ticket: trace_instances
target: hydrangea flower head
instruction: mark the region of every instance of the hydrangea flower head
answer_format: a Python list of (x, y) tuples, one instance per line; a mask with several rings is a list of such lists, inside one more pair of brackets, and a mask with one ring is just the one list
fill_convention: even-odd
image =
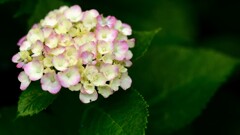
[(128, 74), (128, 69), (126, 68), (132, 65), (131, 59), (133, 55), (130, 49), (134, 47), (135, 39), (128, 39), (128, 36), (132, 34), (132, 30), (130, 26), (118, 20), (113, 16), (104, 17), (95, 9), (84, 11), (77, 5), (75, 5), (70, 7), (64, 6), (49, 12), (46, 17), (36, 24), (34, 24), (27, 34), (19, 40), (18, 44), (19, 48), (19, 52), (12, 57), (12, 61), (17, 64), (17, 68), (21, 68), (24, 70), (19, 74), (18, 79), (21, 83), (20, 89), (25, 91), (32, 81), (40, 80), (42, 90), (50, 92), (52, 94), (58, 93), (62, 87), (74, 91), (80, 91), (79, 99), (84, 103), (88, 103), (97, 99), (99, 94), (106, 98), (108, 97), (116, 91), (118, 91), (120, 86), (124, 90), (130, 88), (132, 81)]

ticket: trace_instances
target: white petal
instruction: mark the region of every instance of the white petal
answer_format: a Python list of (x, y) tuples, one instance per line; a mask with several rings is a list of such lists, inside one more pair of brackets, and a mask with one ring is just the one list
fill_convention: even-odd
[(65, 17), (71, 21), (72, 22), (77, 22), (81, 20), (83, 15), (82, 12), (81, 8), (77, 5), (75, 5), (71, 7), (64, 12)]
[(68, 62), (65, 58), (64, 55), (57, 55), (59, 56), (54, 56), (52, 61), (53, 65), (57, 70), (62, 71), (66, 70), (68, 66)]
[(124, 90), (126, 90), (131, 87), (132, 81), (132, 79), (126, 74), (128, 73), (126, 73), (122, 75), (121, 80), (121, 88)]
[(98, 95), (96, 91), (95, 91), (91, 94), (85, 94), (80, 92), (80, 93), (79, 97), (82, 102), (85, 103), (89, 103), (93, 101), (97, 100), (98, 96)]
[(116, 78), (115, 79), (111, 81), (109, 85), (112, 90), (117, 91), (119, 90), (120, 82), (121, 84), (120, 79)]

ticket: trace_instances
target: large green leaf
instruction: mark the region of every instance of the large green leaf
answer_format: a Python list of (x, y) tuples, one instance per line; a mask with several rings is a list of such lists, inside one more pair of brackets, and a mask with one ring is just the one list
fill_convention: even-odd
[(161, 29), (159, 27), (158, 29), (150, 31), (137, 31), (133, 32), (133, 37), (134, 37), (136, 41), (136, 45), (135, 46), (132, 50), (132, 51), (134, 55), (133, 54), (133, 59), (134, 61), (138, 59), (144, 55), (147, 51), (154, 37)]
[(134, 66), (130, 72), (132, 75), (134, 82), (134, 86), (137, 88), (141, 88), (141, 92), (146, 98), (150, 106), (149, 134), (166, 134), (183, 127), (199, 115), (216, 91), (225, 81), (232, 72), (235, 66), (238, 62), (234, 59), (214, 51), (202, 49), (193, 49), (176, 46), (170, 45), (172, 46), (154, 46), (147, 54), (144, 58), (134, 64)]
[(66, 135), (65, 130), (65, 126), (62, 125), (65, 123), (60, 123), (60, 120), (56, 117), (50, 113), (46, 113), (46, 112), (35, 115), (31, 117), (26, 117), (16, 118), (16, 111), (17, 107), (10, 107), (6, 108), (1, 108), (0, 111), (0, 134), (3, 135)]
[(20, 98), (18, 104), (18, 116), (24, 116), (36, 114), (45, 109), (53, 102), (56, 97), (56, 95), (51, 94), (48, 92), (42, 90), (39, 83), (32, 83), (27, 90), (24, 91), (20, 96)]
[(103, 135), (140, 135), (145, 134), (145, 130), (146, 126), (148, 113), (147, 109), (147, 105), (148, 106), (143, 98), (136, 90), (132, 89), (131, 89), (126, 92), (118, 92), (113, 95), (108, 99), (104, 100), (101, 104), (97, 105), (94, 105), (86, 110), (84, 113), (83, 118), (81, 123), (80, 132), (81, 135), (90, 135), (94, 134)]

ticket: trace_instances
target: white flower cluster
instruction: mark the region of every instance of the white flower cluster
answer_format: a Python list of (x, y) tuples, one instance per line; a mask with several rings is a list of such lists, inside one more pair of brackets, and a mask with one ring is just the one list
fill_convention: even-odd
[(24, 37), (20, 39), (18, 43), (20, 51), (12, 57), (12, 61), (17, 64), (17, 68), (21, 68), (24, 70), (19, 74), (18, 78), (21, 83), (20, 89), (25, 90), (32, 81), (40, 80), (41, 84), (42, 90), (55, 94), (59, 92), (62, 87), (67, 88), (72, 91), (80, 91), (80, 100), (84, 103), (88, 103), (97, 99), (99, 94), (106, 98), (110, 96), (113, 92), (117, 91), (120, 87), (125, 90), (131, 86), (132, 81), (128, 74), (128, 69), (126, 68), (132, 65), (131, 59), (133, 55), (129, 48), (134, 47), (135, 41), (134, 39), (128, 39), (128, 36), (132, 34), (132, 30), (130, 26), (118, 20), (113, 16), (104, 17), (95, 10), (88, 10), (83, 12), (77, 4), (71, 7), (64, 6), (52, 11), (43, 19), (39, 23), (34, 25)]

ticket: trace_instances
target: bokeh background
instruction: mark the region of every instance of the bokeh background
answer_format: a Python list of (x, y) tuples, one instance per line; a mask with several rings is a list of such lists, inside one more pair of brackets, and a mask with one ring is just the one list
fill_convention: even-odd
[[(159, 76), (166, 72), (160, 70), (167, 68), (161, 68), (162, 61), (158, 61), (157, 56), (164, 51), (164, 46), (177, 46), (180, 48), (187, 48), (196, 49), (203, 48), (212, 50), (236, 59), (240, 58), (240, 1), (230, 0), (226, 1), (220, 0), (135, 0), (108, 1), (110, 0), (65, 0), (64, 2), (70, 5), (75, 4), (79, 4), (85, 10), (94, 8), (104, 15), (113, 15), (132, 26), (133, 30), (141, 31), (142, 30), (153, 30), (160, 27), (162, 30), (155, 37), (149, 50), (143, 58), (136, 62), (130, 71), (132, 75), (134, 82), (133, 86), (138, 89), (148, 102), (156, 92), (162, 90), (157, 86), (163, 81), (152, 77), (151, 72)], [(11, 61), (11, 57), (18, 51), (17, 42), (19, 38), (26, 34), (30, 26), (37, 20), (41, 19), (50, 10), (63, 4), (57, 0), (52, 1), (48, 0), (0, 0), (0, 42), (1, 46), (0, 51), (0, 109), (3, 108), (17, 105), (18, 98), (20, 93), (19, 86), (20, 84), (17, 79), (19, 71)], [(179, 135), (206, 135), (210, 134), (227, 135), (240, 135), (240, 69), (237, 65), (235, 69), (231, 74), (226, 82), (222, 83), (213, 95), (204, 106), (201, 113), (195, 118), (179, 128), (174, 128), (182, 118), (171, 119), (172, 128), (164, 129), (164, 121), (159, 124), (152, 124), (153, 119), (157, 119), (158, 114), (153, 115), (157, 117), (151, 117), (151, 111), (147, 130), (145, 134), (154, 135), (166, 134)], [(170, 63), (173, 58), (165, 59), (165, 63)], [(196, 86), (201, 87), (202, 84), (200, 80)], [(156, 106), (155, 110), (161, 110), (161, 106)], [(199, 97), (204, 96), (203, 92), (198, 94)], [(204, 66), (200, 62), (198, 66)], [(192, 102), (191, 107), (196, 103)], [(193, 92), (196, 87), (192, 87)], [(181, 91), (177, 94), (181, 95)], [(187, 116), (192, 114), (184, 114)]]

